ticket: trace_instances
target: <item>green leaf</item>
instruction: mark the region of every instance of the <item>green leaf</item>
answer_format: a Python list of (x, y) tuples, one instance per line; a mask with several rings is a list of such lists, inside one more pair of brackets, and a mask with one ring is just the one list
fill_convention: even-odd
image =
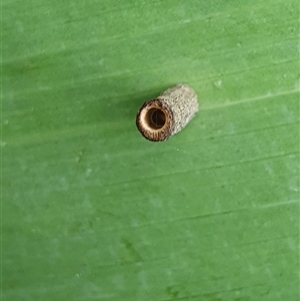
[[(172, 300), (239, 301), (299, 301), (299, 70), (298, 34), (299, 3), (295, 0), (280, 1), (198, 0), (108, 0), (72, 1), (2, 0), (2, 301), (121, 300), (163, 301)], [(198, 94), (200, 111), (185, 129), (166, 142), (154, 143), (145, 140), (136, 129), (135, 116), (141, 105), (172, 85), (181, 82), (189, 84)]]

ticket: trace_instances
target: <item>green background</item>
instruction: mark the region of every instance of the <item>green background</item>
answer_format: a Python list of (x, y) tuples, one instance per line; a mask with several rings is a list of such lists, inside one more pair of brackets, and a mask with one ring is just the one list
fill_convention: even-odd
[[(73, 0), (2, 0), (2, 189), (2, 301), (119, 300), (163, 301), (172, 300), (237, 301), (299, 301), (299, 66), (298, 35), (299, 2), (295, 0), (267, 1), (215, 0)], [(135, 128), (135, 116), (141, 104), (175, 83), (188, 83), (197, 91), (201, 111), (184, 130), (166, 142), (154, 143), (145, 140)]]

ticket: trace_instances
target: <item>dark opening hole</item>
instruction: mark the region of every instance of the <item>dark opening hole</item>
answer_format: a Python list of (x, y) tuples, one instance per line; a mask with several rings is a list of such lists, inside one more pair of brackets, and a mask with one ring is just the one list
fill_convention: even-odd
[(148, 111), (146, 116), (148, 125), (152, 128), (155, 129), (159, 129), (163, 127), (165, 125), (166, 119), (165, 113), (160, 109), (156, 108), (153, 108)]

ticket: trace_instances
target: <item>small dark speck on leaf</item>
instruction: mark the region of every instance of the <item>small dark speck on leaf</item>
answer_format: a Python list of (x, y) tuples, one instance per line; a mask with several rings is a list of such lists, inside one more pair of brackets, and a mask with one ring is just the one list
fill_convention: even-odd
[(180, 290), (179, 292), (179, 289), (173, 286), (169, 286), (166, 288), (166, 292), (173, 298), (177, 298), (179, 294)]

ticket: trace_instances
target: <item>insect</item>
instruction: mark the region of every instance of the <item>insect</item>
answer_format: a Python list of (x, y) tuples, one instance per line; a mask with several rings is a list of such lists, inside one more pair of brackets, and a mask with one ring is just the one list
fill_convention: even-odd
[(182, 130), (198, 111), (199, 108), (196, 93), (192, 88), (184, 84), (178, 84), (162, 92), (157, 98), (145, 102), (137, 113), (136, 122), (137, 128), (146, 139), (156, 142), (166, 140), (177, 133)]

